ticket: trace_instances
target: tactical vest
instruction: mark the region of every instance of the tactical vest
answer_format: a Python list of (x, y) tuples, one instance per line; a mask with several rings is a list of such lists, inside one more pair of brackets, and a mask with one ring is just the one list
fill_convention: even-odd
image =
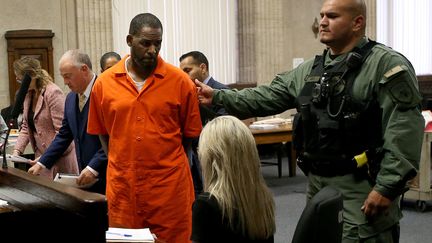
[(367, 151), (374, 150), (382, 145), (381, 126), (381, 111), (375, 97), (371, 97), (366, 101), (356, 100), (353, 96), (354, 81), (358, 74), (364, 61), (371, 52), (372, 47), (378, 43), (370, 41), (361, 48), (355, 48), (348, 54), (344, 60), (334, 65), (324, 66), (327, 49), (322, 56), (316, 56), (310, 74), (306, 77), (304, 86), (297, 99), (297, 113), (294, 119), (293, 128), (293, 140), (294, 146), (302, 160), (317, 167), (322, 166), (331, 168), (330, 171), (337, 169), (343, 174), (350, 173), (353, 168), (352, 162), (353, 157)]

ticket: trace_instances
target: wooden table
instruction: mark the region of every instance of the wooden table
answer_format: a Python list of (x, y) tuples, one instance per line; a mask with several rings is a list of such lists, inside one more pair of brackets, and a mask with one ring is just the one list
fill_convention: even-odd
[(0, 199), (7, 201), (8, 205), (0, 206), (0, 222), (1, 242), (86, 242), (105, 243), (105, 232), (108, 228), (107, 205), (105, 196), (100, 194), (85, 191), (58, 183), (44, 177), (31, 175), (24, 171), (14, 168), (0, 168)]
[(296, 155), (292, 145), (292, 124), (287, 124), (274, 129), (250, 129), (255, 139), (257, 145), (265, 144), (284, 143), (289, 143), (289, 146), (287, 146), (287, 154), (289, 158), (288, 160), (289, 170), (289, 176), (292, 177), (296, 175)]

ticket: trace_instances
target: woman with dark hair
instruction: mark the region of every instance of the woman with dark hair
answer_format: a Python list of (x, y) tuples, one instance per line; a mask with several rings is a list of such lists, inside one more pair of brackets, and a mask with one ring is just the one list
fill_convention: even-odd
[[(40, 63), (37, 59), (25, 56), (14, 62), (13, 67), (17, 80), (21, 80), (26, 73), (32, 78), (23, 106), (23, 119), (21, 129), (12, 155), (21, 155), (29, 142), (32, 147), (36, 158), (33, 163), (37, 162), (39, 157), (43, 154), (58, 132), (61, 126), (63, 117), (65, 97), (62, 91), (57, 85), (53, 83), (52, 79), (46, 71), (42, 69)], [(73, 143), (59, 160), (52, 168), (43, 170), (41, 175), (53, 179), (58, 172), (65, 173), (71, 173), (78, 174), (78, 166)]]

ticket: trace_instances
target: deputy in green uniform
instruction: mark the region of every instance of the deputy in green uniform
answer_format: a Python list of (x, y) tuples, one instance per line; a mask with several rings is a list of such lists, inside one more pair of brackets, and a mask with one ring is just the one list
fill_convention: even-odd
[(240, 90), (215, 90), (197, 81), (200, 103), (223, 106), (227, 112), (241, 118), (273, 115), (295, 107), (299, 112), (295, 120), (295, 145), (299, 152), (299, 162), (308, 175), (309, 184), (307, 194), (309, 199), (325, 186), (330, 185), (341, 191), (344, 197), (344, 218), (343, 243), (358, 242), (370, 243), (375, 242), (390, 243), (399, 241), (399, 221), (402, 216), (398, 203), (400, 196), (404, 191), (407, 181), (416, 175), (420, 156), (424, 124), (420, 108), (421, 99), (418, 89), (418, 84), (413, 67), (405, 57), (388, 47), (365, 38), (366, 8), (363, 0), (326, 0), (321, 8), (320, 41), (328, 47), (323, 54), (302, 64), (294, 70), (277, 75), (269, 86)]

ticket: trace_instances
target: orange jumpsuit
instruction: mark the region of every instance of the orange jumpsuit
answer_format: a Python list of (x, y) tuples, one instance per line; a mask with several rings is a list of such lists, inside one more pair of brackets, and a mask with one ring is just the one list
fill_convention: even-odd
[(165, 62), (159, 55), (157, 68), (147, 79), (143, 88), (139, 93), (125, 68), (125, 58), (99, 76), (94, 85), (91, 97), (87, 133), (109, 135), (109, 146), (107, 176), (107, 197), (110, 226), (115, 227), (139, 228), (148, 227), (161, 239), (167, 242), (190, 242), (192, 219), (191, 211), (194, 198), (193, 186), (187, 157), (182, 146), (182, 138), (198, 137), (202, 128), (195, 85), (186, 74), (179, 69)]

